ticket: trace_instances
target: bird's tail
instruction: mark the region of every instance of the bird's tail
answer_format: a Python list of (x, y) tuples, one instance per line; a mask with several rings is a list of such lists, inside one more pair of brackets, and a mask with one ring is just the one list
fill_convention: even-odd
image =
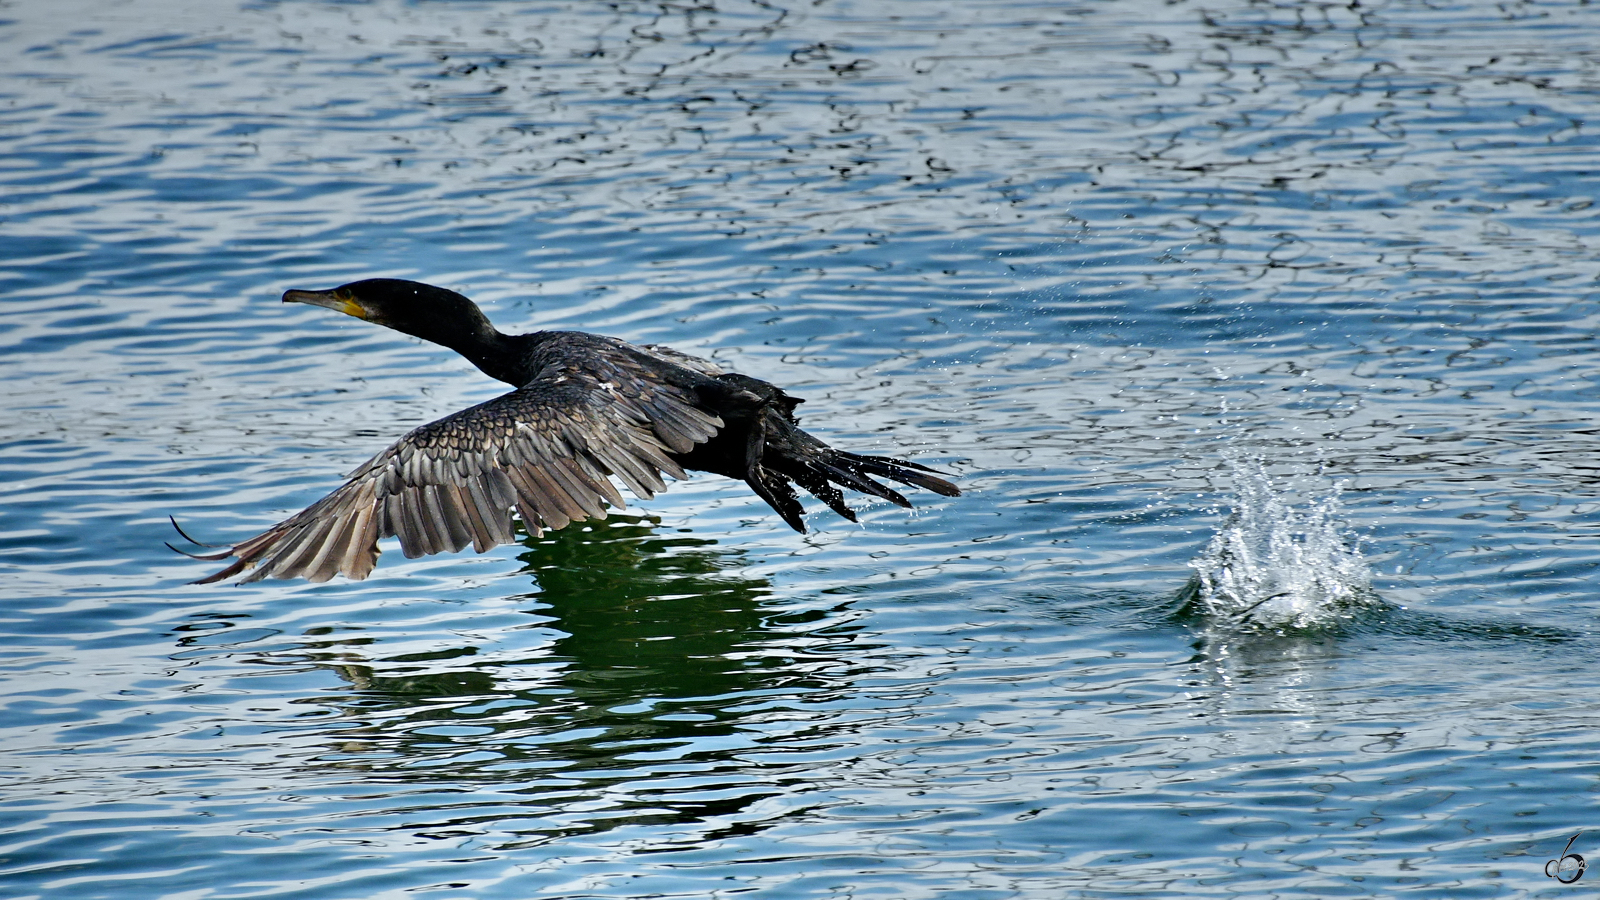
[(856, 513), (846, 504), (842, 487), (875, 496), (907, 509), (914, 505), (897, 491), (873, 479), (872, 475), (929, 490), (944, 496), (960, 496), (960, 489), (926, 466), (905, 460), (863, 455), (836, 450), (797, 427), (790, 419), (773, 411), (764, 416), (763, 427), (753, 429), (747, 459), (760, 462), (750, 467), (745, 481), (796, 531), (806, 533), (801, 506), (791, 483), (799, 485), (845, 519), (858, 522)]

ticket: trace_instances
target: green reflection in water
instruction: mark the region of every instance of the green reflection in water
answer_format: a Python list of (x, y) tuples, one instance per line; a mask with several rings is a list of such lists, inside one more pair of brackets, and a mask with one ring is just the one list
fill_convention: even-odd
[(687, 536), (659, 537), (643, 519), (610, 520), (525, 541), (528, 551), (519, 556), (542, 589), (537, 595), (567, 636), (556, 641), (552, 655), (569, 661), (562, 682), (593, 703), (610, 704), (648, 697), (702, 697), (752, 689), (777, 661), (760, 657), (741, 658), (740, 650), (758, 651), (771, 640), (759, 600), (771, 592), (767, 581), (740, 575), (737, 558), (712, 549), (716, 542)]
[[(767, 827), (739, 817), (750, 805), (804, 782), (800, 768), (745, 758), (758, 746), (800, 743), (809, 753), (849, 744), (848, 726), (814, 706), (846, 692), (859, 667), (849, 659), (864, 650), (844, 608), (796, 611), (777, 608), (768, 581), (745, 574), (743, 560), (706, 539), (657, 533), (652, 519), (616, 516), (525, 541), (520, 558), (539, 589), (519, 597), (530, 620), (528, 650), (510, 654), (470, 644), (352, 663), (353, 642), (328, 643), (308, 655), (357, 689), (332, 700), (340, 719), (324, 732), (331, 740), (309, 765), (361, 771), (363, 780), (472, 793), (470, 803), (424, 803), (428, 817), (462, 815), (405, 827), (420, 834), (498, 833), (501, 846), (642, 824), (715, 822), (703, 836)], [(327, 708), (325, 695), (299, 701)]]

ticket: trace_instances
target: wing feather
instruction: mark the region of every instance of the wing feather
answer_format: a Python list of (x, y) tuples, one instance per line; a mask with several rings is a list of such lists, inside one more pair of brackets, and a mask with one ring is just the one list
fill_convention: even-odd
[(472, 535), (464, 523), (464, 510), (459, 487), (452, 483), (437, 484), (437, 498), (442, 518), (450, 533), (450, 552), (458, 552), (472, 542)]
[(393, 506), (398, 506), (400, 515), (390, 517), (398, 524), (396, 535), (400, 540), (403, 554), (408, 558), (417, 558), (430, 553), (430, 540), (420, 515), (419, 502), (416, 492), (407, 489), (391, 496)]
[(519, 389), (414, 430), (355, 470), (344, 486), (275, 526), (230, 548), (237, 561), (199, 582), (208, 583), (244, 574), (243, 582), (268, 577), (325, 580), (339, 574), (359, 581), (377, 565), (379, 539), (395, 536), (407, 558), (463, 549), (470, 542), (478, 552), (515, 540), (512, 512), (536, 535), (626, 505), (613, 476), (636, 495), (646, 499), (667, 488), (663, 476), (683, 479), (687, 474), (668, 454), (684, 453), (715, 435), (724, 424), (719, 417), (699, 408), (692, 389), (652, 379), (647, 368), (618, 350), (592, 366), (552, 366)]
[(347, 516), (335, 521), (321, 545), (306, 567), (306, 577), (313, 582), (320, 582), (328, 580), (337, 572), (337, 562), (344, 554), (344, 547), (357, 523), (357, 516)]

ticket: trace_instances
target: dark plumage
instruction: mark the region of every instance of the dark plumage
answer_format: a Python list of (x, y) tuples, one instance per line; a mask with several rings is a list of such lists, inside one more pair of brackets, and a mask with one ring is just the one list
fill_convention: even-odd
[(841, 486), (910, 507), (909, 500), (870, 477), (879, 476), (953, 497), (960, 489), (917, 463), (848, 453), (831, 448), (800, 429), (792, 411), (802, 401), (761, 380), (723, 371), (705, 360), (659, 346), (636, 346), (611, 337), (577, 332), (499, 333), (470, 299), (440, 287), (394, 279), (370, 279), (326, 291), (287, 291), (283, 300), (327, 307), (454, 349), (484, 372), (517, 390), (419, 427), (358, 468), (341, 488), (267, 531), (203, 559), (239, 558), (232, 565), (196, 583), (212, 583), (254, 569), (243, 582), (270, 576), (324, 581), (336, 574), (362, 580), (377, 563), (379, 538), (397, 536), (407, 558), (460, 549), (471, 543), (478, 553), (515, 539), (510, 513), (517, 512), (530, 532), (561, 528), (575, 520), (604, 517), (606, 506), (625, 506), (610, 475), (647, 500), (665, 487), (662, 474), (681, 480), (691, 468), (743, 480), (795, 530), (805, 532), (795, 483), (853, 522)]

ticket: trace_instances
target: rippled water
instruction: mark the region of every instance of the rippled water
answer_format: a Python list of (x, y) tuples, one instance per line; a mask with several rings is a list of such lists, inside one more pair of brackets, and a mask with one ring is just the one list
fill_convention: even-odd
[[(0, 313), (4, 719), (0, 719), (0, 896), (24, 898), (497, 898), (772, 897), (1567, 896), (1542, 867), (1595, 818), (1600, 524), (1596, 98), (1600, 90), (1600, 13), (1579, 2), (1300, 4), (1109, 2), (340, 3), (26, 0), (0, 5)], [(414, 277), (462, 289), (507, 329), (581, 328), (704, 354), (806, 396), (805, 423), (831, 442), (859, 451), (903, 454), (956, 473), (968, 495), (869, 510), (859, 528), (813, 511), (814, 534), (794, 535), (739, 484), (703, 475), (607, 521), (490, 552), (407, 561), (391, 550), (370, 581), (191, 587), (209, 569), (167, 552), (170, 514), (207, 541), (242, 538), (312, 501), (398, 433), (499, 391), (451, 352), (277, 296), (372, 275)], [(1338, 523), (1371, 571), (1372, 606), (1325, 628), (1217, 631), (1182, 602), (1184, 584), (1241, 499), (1230, 461), (1251, 458), (1293, 511), (1343, 485)], [(1600, 831), (1571, 848), (1600, 854)]]

